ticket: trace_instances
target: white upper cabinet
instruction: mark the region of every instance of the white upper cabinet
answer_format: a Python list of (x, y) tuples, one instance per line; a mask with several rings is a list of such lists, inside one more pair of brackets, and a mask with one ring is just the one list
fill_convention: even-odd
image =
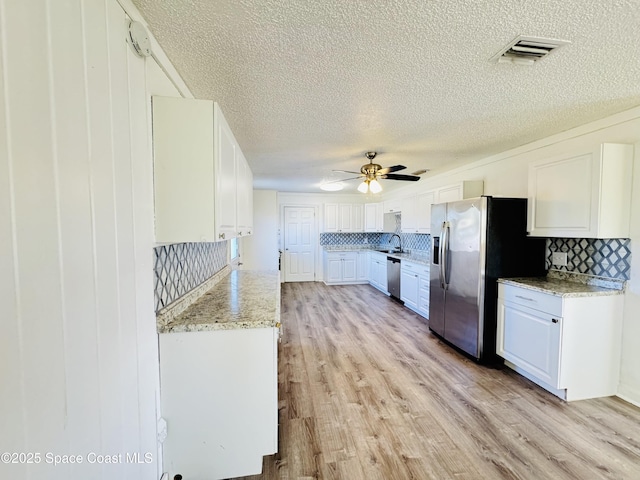
[(394, 199), (391, 199), (383, 202), (383, 212), (386, 213), (397, 213), (401, 212), (402, 208), (402, 199), (398, 198)]
[(221, 240), (233, 238), (237, 235), (237, 161), (236, 156), (237, 142), (217, 103), (213, 103), (213, 112), (215, 175), (215, 212), (216, 240)]
[(620, 144), (603, 144), (593, 150), (534, 162), (529, 166), (528, 203), (528, 231), (531, 236), (550, 237), (589, 238), (627, 238), (629, 234), (629, 224), (631, 193), (633, 146)]
[(364, 232), (364, 206), (361, 204), (333, 204), (329, 203), (325, 204), (324, 225), (323, 232), (345, 233), (352, 232)]
[(435, 203), (447, 203), (469, 198), (474, 198), (483, 195), (483, 181), (463, 181), (448, 186), (442, 187), (436, 190), (436, 198)]
[(238, 148), (237, 152), (237, 169), (237, 232), (238, 236), (244, 236), (251, 235), (253, 230), (253, 177), (252, 172), (242, 152)]
[(238, 235), (238, 225), (242, 225), (243, 235), (248, 226), (252, 228), (253, 192), (251, 171), (218, 105), (213, 101), (154, 96), (153, 103), (154, 189), (156, 243), (211, 242), (233, 238)]
[(401, 224), (402, 233), (430, 233), (431, 213), (431, 205), (456, 201), (468, 198), (480, 197), (483, 193), (483, 181), (464, 181), (406, 197), (402, 199)]
[(417, 220), (418, 212), (416, 202), (416, 195), (410, 195), (410, 196), (402, 198), (401, 203), (401, 231), (404, 233), (412, 233), (417, 232)]
[(379, 202), (380, 203), (368, 203), (364, 205), (364, 232), (383, 232), (383, 204)]

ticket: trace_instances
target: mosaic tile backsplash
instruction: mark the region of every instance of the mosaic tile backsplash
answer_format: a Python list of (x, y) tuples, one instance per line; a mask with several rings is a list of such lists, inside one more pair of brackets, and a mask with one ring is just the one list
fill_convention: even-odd
[[(546, 269), (552, 269), (625, 280), (630, 280), (631, 260), (630, 239), (573, 239), (551, 238), (547, 240), (546, 259)], [(567, 252), (567, 266), (553, 266), (551, 260), (553, 252)]]
[(155, 308), (156, 312), (175, 301), (191, 290), (199, 285), (226, 266), (227, 262), (227, 241), (211, 243), (185, 243), (168, 245), (154, 248), (155, 296)]
[[(320, 245), (378, 245), (387, 246), (390, 242), (392, 233), (361, 233), (320, 233)], [(408, 251), (429, 251), (431, 246), (431, 238), (429, 234), (401, 233), (401, 215), (395, 215), (396, 223), (395, 234), (400, 236), (403, 250)], [(391, 242), (394, 247), (399, 245), (395, 236)]]

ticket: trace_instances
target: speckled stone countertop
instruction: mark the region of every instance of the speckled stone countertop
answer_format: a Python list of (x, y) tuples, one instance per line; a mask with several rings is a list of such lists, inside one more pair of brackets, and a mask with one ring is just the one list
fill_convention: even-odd
[(563, 297), (576, 297), (610, 295), (616, 295), (624, 293), (625, 282), (621, 280), (611, 279), (600, 277), (550, 270), (546, 277), (506, 278), (497, 281), (506, 285), (512, 285), (532, 290)]
[(194, 332), (202, 331), (278, 327), (280, 318), (280, 279), (278, 271), (243, 271), (233, 270), (179, 315), (167, 321), (158, 320), (158, 333)]
[(364, 251), (368, 251), (380, 253), (391, 257), (409, 261), (429, 266), (430, 264), (430, 257), (428, 252), (418, 251), (397, 253), (397, 252), (389, 253), (382, 251), (375, 246), (367, 245), (328, 245), (323, 247), (326, 252), (341, 252)]

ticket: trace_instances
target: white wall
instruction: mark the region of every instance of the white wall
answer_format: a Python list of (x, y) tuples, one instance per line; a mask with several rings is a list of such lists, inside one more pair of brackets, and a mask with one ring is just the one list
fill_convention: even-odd
[(278, 225), (279, 219), (277, 197), (277, 192), (272, 190), (253, 190), (253, 236), (241, 238), (241, 255), (242, 269), (253, 270), (278, 270)]
[(414, 185), (392, 192), (393, 197), (400, 197), (414, 192), (426, 190), (464, 180), (484, 180), (485, 195), (527, 197), (528, 164), (537, 159), (551, 157), (564, 153), (590, 149), (604, 142), (635, 144), (635, 156), (632, 200), (631, 227), (632, 272), (625, 298), (623, 333), (623, 341), (619, 395), (623, 398), (640, 406), (640, 349), (637, 345), (640, 337), (640, 266), (640, 107), (606, 118), (473, 163), (432, 177), (425, 177)]
[[(1, 465), (5, 477), (55, 480), (73, 478), (159, 479), (156, 433), (157, 402), (159, 389), (157, 339), (153, 300), (153, 214), (148, 85), (165, 85), (167, 95), (177, 91), (161, 80), (165, 73), (146, 69), (153, 60), (137, 57), (125, 41), (127, 18), (117, 0), (32, 0), (26, 1), (0, 0), (0, 110), (0, 303), (3, 309), (0, 331), (0, 452), (41, 452), (41, 463), (26, 465)], [(83, 464), (54, 466), (46, 461), (45, 453), (84, 456)], [(88, 464), (88, 454), (123, 455), (121, 463)], [(152, 454), (152, 464), (126, 463), (126, 453)]]

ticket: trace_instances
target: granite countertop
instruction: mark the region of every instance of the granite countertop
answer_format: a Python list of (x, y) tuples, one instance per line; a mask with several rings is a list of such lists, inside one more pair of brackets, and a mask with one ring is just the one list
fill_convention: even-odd
[(199, 298), (185, 310), (174, 318), (164, 321), (158, 320), (158, 333), (168, 333), (239, 329), (279, 327), (280, 313), (280, 280), (278, 271), (245, 271), (233, 270)]
[(388, 253), (374, 246), (350, 245), (328, 245), (323, 247), (326, 252), (341, 252), (364, 251), (368, 251), (380, 253), (384, 255), (403, 260), (411, 261), (417, 263), (428, 266), (430, 266), (430, 257), (428, 252), (421, 253), (411, 252), (396, 252)]
[(625, 282), (621, 280), (611, 279), (601, 277), (550, 270), (546, 277), (501, 278), (497, 281), (506, 285), (512, 285), (557, 296), (566, 297), (603, 296), (604, 295), (616, 295), (624, 293)]

